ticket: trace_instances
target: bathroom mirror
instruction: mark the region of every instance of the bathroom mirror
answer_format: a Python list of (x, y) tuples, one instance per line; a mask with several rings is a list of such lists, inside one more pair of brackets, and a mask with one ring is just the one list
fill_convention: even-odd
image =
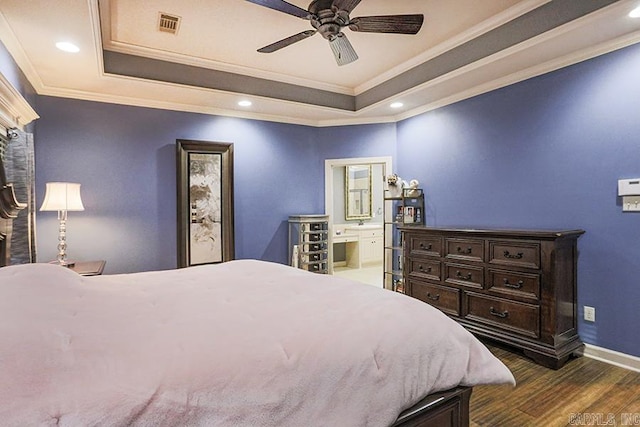
[(371, 177), (371, 165), (349, 165), (345, 167), (345, 219), (350, 220), (367, 219), (372, 218)]

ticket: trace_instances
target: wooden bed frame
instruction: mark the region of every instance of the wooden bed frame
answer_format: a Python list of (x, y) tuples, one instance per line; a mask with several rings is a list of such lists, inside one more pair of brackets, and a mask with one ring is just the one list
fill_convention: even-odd
[(468, 387), (458, 387), (447, 391), (435, 393), (427, 396), (415, 405), (401, 413), (397, 420), (391, 427), (468, 427), (470, 422), (469, 413), (469, 405), (472, 388)]

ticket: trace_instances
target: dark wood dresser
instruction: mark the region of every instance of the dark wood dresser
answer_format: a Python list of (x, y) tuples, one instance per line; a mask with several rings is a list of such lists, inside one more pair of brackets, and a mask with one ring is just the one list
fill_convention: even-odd
[(572, 354), (583, 347), (577, 332), (577, 240), (584, 230), (552, 231), (528, 230), (494, 230), (452, 229), (410, 226), (401, 228), (403, 238), (404, 280), (407, 294), (435, 306), (456, 320), (473, 333), (522, 349), (526, 355), (540, 364), (553, 369), (559, 369)]

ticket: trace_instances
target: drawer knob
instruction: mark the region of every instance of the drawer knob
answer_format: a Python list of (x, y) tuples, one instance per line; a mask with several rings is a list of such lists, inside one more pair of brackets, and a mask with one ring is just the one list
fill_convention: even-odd
[(462, 274), (458, 269), (456, 272), (456, 277), (460, 279), (469, 281), (472, 280), (472, 273), (469, 272), (466, 276)]
[(460, 254), (470, 254), (472, 253), (472, 249), (471, 247), (467, 247), (466, 249), (461, 248), (463, 247), (458, 246), (457, 248), (457, 252)]
[(428, 291), (426, 295), (427, 297), (427, 298), (433, 301), (438, 301), (440, 298), (440, 294), (433, 295), (429, 292)]
[(524, 284), (523, 280), (520, 280), (516, 283), (510, 283), (508, 278), (504, 278), (503, 280), (504, 282), (504, 286), (507, 287), (517, 289), (521, 289)]
[(507, 250), (505, 250), (504, 253), (503, 252), (505, 258), (512, 259), (521, 259), (523, 258), (523, 254), (522, 252), (518, 252), (518, 253), (514, 255), (512, 254)]
[(502, 318), (507, 318), (509, 314), (508, 311), (500, 312), (495, 310), (494, 307), (490, 307), (490, 314), (497, 317)]
[(432, 248), (432, 244), (429, 244), (425, 246), (425, 244), (424, 243), (420, 243), (419, 246), (422, 249), (427, 250), (431, 250)]

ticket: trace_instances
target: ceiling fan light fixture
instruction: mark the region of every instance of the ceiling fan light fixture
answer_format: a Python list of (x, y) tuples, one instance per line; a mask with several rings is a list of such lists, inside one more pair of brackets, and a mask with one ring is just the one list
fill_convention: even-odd
[(70, 53), (76, 53), (80, 51), (79, 47), (74, 44), (70, 42), (66, 42), (62, 41), (63, 42), (58, 42), (54, 45), (60, 50)]
[(638, 6), (630, 12), (628, 16), (632, 18), (640, 18), (640, 6)]
[(388, 15), (355, 17), (351, 19), (350, 14), (353, 10), (362, 0), (312, 0), (307, 10), (291, 4), (283, 0), (246, 0), (252, 3), (280, 12), (310, 21), (311, 25), (314, 29), (294, 35), (258, 49), (259, 53), (271, 53), (301, 41), (318, 32), (328, 41), (336, 61), (339, 66), (350, 64), (358, 59), (358, 55), (342, 31), (344, 27), (356, 32), (388, 33), (416, 35), (419, 31), (424, 21), (424, 14)]

